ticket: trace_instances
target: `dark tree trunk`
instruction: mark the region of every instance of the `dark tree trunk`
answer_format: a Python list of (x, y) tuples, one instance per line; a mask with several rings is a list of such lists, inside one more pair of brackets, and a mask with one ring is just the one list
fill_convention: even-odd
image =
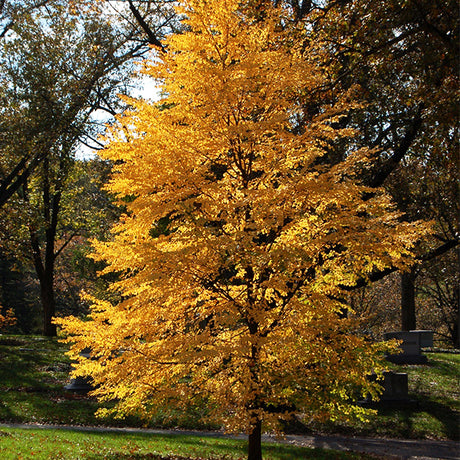
[[(29, 228), (31, 241), (32, 254), (35, 268), (40, 284), (40, 298), (43, 310), (43, 334), (46, 336), (57, 336), (56, 326), (52, 323), (52, 319), (55, 315), (56, 311), (56, 307), (54, 287), (54, 275), (56, 254), (55, 251), (55, 245), (60, 207), (62, 181), (55, 184), (55, 192), (51, 193), (52, 188), (50, 182), (49, 158), (45, 157), (43, 164), (43, 171), (42, 175), (43, 185), (42, 195), (43, 199), (43, 217), (45, 229), (45, 237), (40, 240), (40, 232), (31, 224)], [(28, 193), (25, 188), (23, 196), (27, 197)]]
[(261, 420), (257, 419), (257, 420), (253, 426), (252, 431), (249, 435), (248, 440), (248, 460), (262, 460), (262, 449), (261, 442), (262, 428), (262, 424)]
[(51, 337), (57, 335), (56, 325), (52, 323), (52, 319), (55, 315), (56, 309), (53, 281), (53, 271), (49, 272), (47, 271), (44, 275), (42, 279), (40, 279), (40, 286), (41, 300), (43, 311), (43, 335)]
[(455, 348), (460, 349), (460, 289), (458, 286), (455, 290), (454, 298), (456, 302), (456, 310), (455, 321), (453, 327), (453, 338), (452, 336), (454, 346)]
[[(460, 349), (460, 287), (458, 283), (454, 289), (454, 293), (453, 297), (455, 305), (455, 319), (453, 329), (453, 342), (455, 348)], [(460, 273), (460, 247), (458, 247), (456, 252), (457, 254), (457, 261), (458, 273)]]
[(401, 276), (401, 331), (407, 331), (416, 329), (415, 293), (415, 279), (416, 277), (414, 269), (410, 271), (402, 273)]
[(45, 252), (47, 256), (42, 259), (38, 238), (35, 233), (31, 229), (31, 234), (32, 252), (36, 271), (40, 286), (40, 299), (43, 311), (43, 334), (46, 336), (57, 336), (56, 327), (52, 322), (52, 319), (55, 314), (56, 306), (54, 288), (54, 255), (52, 252), (54, 245), (51, 246), (48, 244)]

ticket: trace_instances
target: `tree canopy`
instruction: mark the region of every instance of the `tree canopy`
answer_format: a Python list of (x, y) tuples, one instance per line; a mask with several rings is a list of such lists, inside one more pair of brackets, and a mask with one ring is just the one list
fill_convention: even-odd
[(307, 417), (360, 417), (365, 412), (352, 403), (359, 392), (376, 394), (377, 386), (366, 378), (367, 372), (382, 370), (381, 354), (387, 345), (372, 343), (354, 333), (357, 325), (345, 314), (347, 289), (387, 268), (407, 269), (411, 263), (413, 246), (428, 230), (421, 222), (404, 222), (385, 191), (365, 182), (375, 165), (375, 149), (350, 147), (357, 132), (340, 122), (360, 107), (353, 84), (339, 92), (332, 91), (329, 46), (314, 35), (308, 23), (291, 20), (287, 11), (268, 2), (184, 0), (179, 11), (184, 17), (185, 32), (170, 36), (163, 44), (168, 51), (146, 65), (144, 70), (162, 87), (162, 98), (158, 103), (129, 99), (132, 109), (124, 114), (107, 134), (108, 148), (101, 154), (116, 164), (109, 190), (127, 205), (127, 213), (114, 229), (114, 241), (95, 243), (95, 259), (107, 262), (105, 273), (117, 273), (120, 279), (111, 286), (123, 299), (115, 303), (94, 300), (89, 322), (71, 318), (59, 320), (73, 345), (74, 358), (84, 348), (91, 347), (91, 360), (80, 358), (79, 373), (91, 375), (98, 386), (94, 393), (103, 399), (116, 399), (115, 411), (148, 413), (154, 406), (189, 405), (198, 397), (207, 399), (212, 415), (229, 428), (249, 433), (249, 459), (259, 459), (262, 422), (271, 426), (297, 412)]

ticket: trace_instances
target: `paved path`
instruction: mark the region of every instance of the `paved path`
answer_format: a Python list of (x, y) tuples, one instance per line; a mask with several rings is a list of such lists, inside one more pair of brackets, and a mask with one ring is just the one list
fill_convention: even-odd
[[(281, 442), (313, 448), (320, 448), (343, 451), (350, 451), (376, 454), (387, 460), (460, 460), (460, 443), (452, 441), (414, 440), (387, 439), (381, 438), (366, 438), (320, 435), (287, 435), (283, 440), (272, 436), (264, 435), (263, 440), (270, 442)], [(80, 431), (136, 433), (165, 434), (169, 435), (180, 434), (199, 436), (220, 437), (225, 437), (225, 433), (219, 432), (191, 431), (183, 430), (170, 430), (127, 428), (50, 425), (34, 424), (0, 424), (0, 428), (44, 429), (56, 429)], [(242, 435), (235, 438), (245, 438)]]
[(335, 436), (287, 436), (287, 441), (293, 440), (297, 444), (309, 447), (318, 447), (335, 450), (361, 452), (372, 454), (376, 454), (387, 459), (422, 460), (433, 460), (437, 459), (450, 460), (460, 460), (460, 443), (451, 441), (413, 440), (388, 439), (380, 438), (366, 438)]

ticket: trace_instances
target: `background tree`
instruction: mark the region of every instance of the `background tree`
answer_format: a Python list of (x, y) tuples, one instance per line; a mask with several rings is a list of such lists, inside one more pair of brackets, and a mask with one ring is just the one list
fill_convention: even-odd
[[(445, 252), (451, 252), (453, 256), (443, 259), (454, 264), (452, 269), (457, 271), (456, 248), (459, 243), (459, 192), (458, 109), (459, 57), (458, 53), (459, 27), (458, 3), (453, 1), (435, 2), (412, 0), (403, 2), (391, 0), (381, 2), (353, 1), (327, 2), (288, 0), (274, 3), (284, 5), (293, 22), (307, 20), (318, 38), (328, 47), (331, 82), (324, 91), (340, 92), (357, 84), (361, 90), (355, 95), (363, 102), (362, 108), (341, 119), (339, 126), (357, 128), (361, 136), (353, 138), (350, 147), (376, 146), (373, 170), (367, 172), (366, 184), (373, 187), (383, 186), (389, 191), (408, 220), (431, 219), (436, 220), (436, 233), (432, 239), (417, 249), (419, 264), (410, 271), (401, 273), (400, 312), (400, 324), (393, 326), (407, 330), (425, 326), (416, 319), (416, 296), (417, 275), (423, 265), (438, 257), (442, 257)], [(340, 160), (348, 150), (343, 143), (330, 154), (330, 161)], [(377, 280), (388, 274), (391, 270), (373, 274), (372, 280)], [(320, 110), (310, 105), (309, 110)]]
[(347, 289), (375, 272), (395, 267), (403, 269), (410, 265), (410, 247), (426, 230), (424, 226), (401, 222), (384, 190), (367, 187), (362, 178), (374, 165), (373, 149), (348, 150), (340, 158), (333, 153), (354, 130), (339, 128), (340, 120), (354, 107), (352, 90), (337, 96), (321, 90), (329, 84), (326, 45), (312, 39), (311, 28), (300, 22), (282, 30), (287, 18), (283, 9), (250, 2), (230, 1), (217, 4), (193, 0), (183, 3), (188, 31), (171, 37), (164, 43), (168, 52), (145, 69), (162, 86), (163, 98), (156, 104), (131, 99), (133, 107), (109, 133), (110, 146), (102, 154), (116, 164), (109, 190), (126, 200), (127, 213), (115, 229), (113, 242), (96, 244), (95, 259), (109, 263), (104, 273), (120, 273), (121, 279), (111, 285), (121, 298), (119, 302), (96, 301), (88, 322), (72, 318), (59, 320), (73, 345), (72, 354), (76, 359), (83, 348), (91, 347), (91, 360), (80, 359), (79, 372), (94, 377), (99, 398), (117, 400), (114, 410), (124, 414), (137, 411), (146, 416), (156, 407), (186, 406), (199, 396), (207, 399), (212, 415), (231, 429), (247, 431), (249, 437), (249, 459), (260, 459), (262, 422), (272, 426), (296, 412), (308, 418), (361, 416), (364, 411), (352, 403), (360, 390), (375, 395), (377, 388), (365, 378), (368, 372), (382, 370), (382, 346), (353, 333), (358, 326), (344, 314)]
[[(115, 48), (108, 49), (105, 43), (109, 25), (101, 23), (100, 19), (89, 15), (83, 23), (63, 2), (48, 2), (45, 8), (35, 11), (12, 26), (13, 34), (3, 43), (2, 70), (6, 82), (5, 95), (8, 99), (7, 109), (22, 126), (10, 126), (5, 143), (5, 154), (3, 166), (7, 170), (10, 163), (14, 165), (18, 157), (38, 159), (32, 176), (28, 172), (21, 186), (21, 194), (18, 198), (24, 218), (23, 223), (28, 227), (31, 254), (40, 285), (40, 295), (44, 317), (43, 331), (45, 335), (55, 335), (55, 326), (50, 322), (55, 313), (54, 278), (55, 259), (67, 243), (56, 249), (63, 195), (69, 187), (69, 176), (74, 164), (74, 152), (79, 138), (84, 131), (89, 115), (97, 106), (102, 87), (106, 93), (114, 84), (107, 81), (109, 69), (114, 67)], [(4, 122), (9, 125), (11, 118), (4, 116)]]
[[(15, 255), (22, 251), (22, 259), (32, 258), (40, 286), (40, 295), (44, 318), (43, 331), (45, 335), (54, 335), (56, 331), (51, 319), (56, 313), (55, 284), (56, 259), (76, 236), (88, 235), (89, 222), (100, 212), (94, 202), (93, 216), (80, 212), (74, 189), (77, 180), (76, 171), (84, 172), (75, 161), (75, 153), (81, 144), (100, 148), (101, 144), (95, 139), (104, 119), (100, 113), (107, 113), (112, 116), (122, 109), (116, 92), (129, 93), (134, 61), (143, 57), (149, 50), (144, 30), (138, 31), (139, 25), (116, 20), (120, 15), (112, 10), (107, 2), (98, 2), (52, 0), (14, 9), (7, 9), (13, 19), (4, 30), (8, 32), (2, 44), (0, 73), (4, 83), (2, 87), (4, 103), (0, 120), (0, 144), (2, 151), (0, 162), (0, 205), (2, 213), (4, 241), (14, 240)], [(132, 8), (142, 19), (144, 26), (153, 27), (151, 23), (167, 10), (159, 8), (166, 2), (151, 4), (147, 11)], [(24, 244), (24, 228), (28, 233), (28, 244)], [(169, 27), (169, 19), (160, 26)], [(159, 35), (160, 25), (153, 32)]]
[[(176, 16), (172, 13), (171, 0), (144, 2), (129, 1), (126, 5), (103, 0), (95, 2), (86, 0), (61, 1), (57, 0), (43, 0), (31, 1), (12, 0), (0, 2), (0, 39), (5, 40), (21, 31), (26, 35), (30, 18), (40, 16), (50, 10), (54, 10), (54, 16), (73, 14), (74, 26), (85, 18), (101, 25), (97, 39), (88, 55), (92, 56), (97, 48), (105, 63), (97, 65), (98, 70), (112, 71), (117, 68), (123, 75), (122, 68), (126, 62), (144, 56), (149, 50), (149, 45), (157, 45), (165, 32), (173, 30)], [(17, 133), (17, 137), (11, 142), (8, 136), (0, 145), (3, 152), (10, 150), (12, 145), (30, 142), (34, 145), (33, 149), (16, 148), (13, 155), (8, 154), (8, 162), (2, 164), (0, 170), (0, 209), (18, 191), (46, 156), (55, 139), (49, 134), (54, 131), (45, 128), (27, 112), (7, 103), (11, 96), (9, 83), (1, 89), (7, 89), (1, 97), (5, 101), (1, 116), (2, 124), (0, 132), (7, 133)], [(82, 103), (93, 101), (96, 93), (99, 97), (98, 102), (94, 107), (115, 116), (118, 110), (118, 100), (114, 98), (116, 91), (108, 92), (99, 81), (99, 75), (94, 81), (89, 78), (86, 86), (82, 86), (79, 99), (69, 106), (67, 112), (63, 113), (55, 132), (60, 133), (66, 124), (71, 124), (74, 116), (82, 107)], [(30, 35), (21, 37), (33, 44), (39, 36)], [(101, 148), (100, 144), (92, 142), (92, 147)], [(60, 72), (63, 66), (58, 66), (53, 72)], [(131, 73), (124, 69), (124, 77)], [(96, 38), (95, 27), (92, 38)], [(115, 56), (117, 50), (123, 52)], [(113, 4), (118, 4), (118, 10)], [(53, 62), (59, 60), (56, 56)], [(46, 21), (44, 16), (43, 27)], [(94, 137), (89, 138), (94, 141)]]
[[(446, 342), (455, 347), (460, 349), (459, 334), (459, 303), (460, 271), (458, 268), (459, 254), (452, 251), (450, 251), (441, 257), (435, 259), (429, 264), (424, 265), (419, 276), (420, 282), (418, 285), (419, 296), (424, 298), (426, 307), (420, 314), (423, 320), (423, 324), (428, 324), (431, 329), (435, 330), (440, 337)], [(449, 260), (450, 257), (455, 260)]]
[[(352, 141), (360, 145), (376, 146), (374, 169), (367, 178), (368, 185), (386, 187), (409, 220), (434, 219), (437, 223), (435, 236), (429, 243), (418, 248), (418, 256), (421, 263), (442, 255), (459, 244), (459, 239), (458, 140), (458, 107), (459, 59), (458, 50), (459, 18), (457, 1), (430, 2), (422, 0), (370, 2), (358, 1), (316, 3), (312, 2), (291, 2), (298, 16), (317, 14), (315, 30), (325, 38), (331, 52), (331, 60), (334, 64), (334, 85), (340, 91), (357, 83), (361, 89), (360, 97), (365, 103), (361, 111), (355, 111), (349, 118), (341, 120), (343, 125), (358, 127), (361, 135)], [(401, 273), (401, 326), (403, 330), (416, 329), (415, 300), (416, 271)]]
[(68, 244), (56, 261), (56, 275), (55, 279), (56, 305), (60, 315), (73, 314), (83, 315), (87, 313), (88, 303), (81, 295), (82, 293), (103, 296), (107, 295), (107, 280), (103, 277), (97, 277), (97, 272), (104, 267), (100, 264), (96, 263), (88, 257), (91, 251), (90, 238), (106, 239), (109, 235), (110, 228), (119, 218), (121, 211), (113, 202), (109, 194), (103, 190), (110, 171), (110, 164), (97, 158), (87, 160), (77, 161), (72, 172), (72, 186), (70, 191), (66, 193), (60, 228), (60, 237), (57, 241), (57, 247)]
[[(75, 161), (68, 179), (68, 186), (61, 200), (55, 245), (58, 256), (55, 261), (54, 272), (54, 290), (57, 312), (62, 315), (71, 314), (83, 315), (87, 310), (88, 303), (79, 296), (82, 292), (102, 295), (106, 282), (103, 278), (96, 278), (96, 272), (102, 267), (86, 257), (90, 251), (89, 239), (94, 237), (103, 238), (107, 237), (109, 228), (118, 217), (120, 211), (112, 202), (108, 194), (101, 190), (110, 169), (110, 165), (97, 159), (83, 161), (79, 160)], [(39, 297), (39, 284), (33, 263), (33, 254), (30, 248), (30, 222), (24, 221), (24, 216), (21, 209), (18, 213), (11, 213), (1, 221), (5, 225), (0, 233), (0, 245), (2, 249), (2, 256), (0, 266), (0, 304), (14, 310), (17, 321), (17, 332), (28, 333), (40, 333), (43, 329), (43, 313)], [(31, 192), (30, 206), (40, 200), (35, 195), (38, 188), (31, 184)], [(39, 219), (41, 215), (31, 212), (27, 215)]]

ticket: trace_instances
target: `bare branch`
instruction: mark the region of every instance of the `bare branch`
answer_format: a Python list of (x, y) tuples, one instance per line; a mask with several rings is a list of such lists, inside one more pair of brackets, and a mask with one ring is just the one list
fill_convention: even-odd
[(148, 38), (149, 43), (153, 46), (159, 48), (162, 52), (166, 52), (166, 50), (162, 43), (159, 40), (156, 34), (148, 24), (147, 24), (137, 8), (133, 4), (132, 0), (128, 0), (129, 7), (139, 25), (146, 34)]
[(417, 135), (422, 123), (422, 118), (421, 114), (423, 106), (420, 105), (415, 116), (406, 132), (399, 145), (395, 150), (393, 154), (379, 169), (369, 184), (372, 187), (380, 187), (386, 179), (394, 170), (407, 153)]

